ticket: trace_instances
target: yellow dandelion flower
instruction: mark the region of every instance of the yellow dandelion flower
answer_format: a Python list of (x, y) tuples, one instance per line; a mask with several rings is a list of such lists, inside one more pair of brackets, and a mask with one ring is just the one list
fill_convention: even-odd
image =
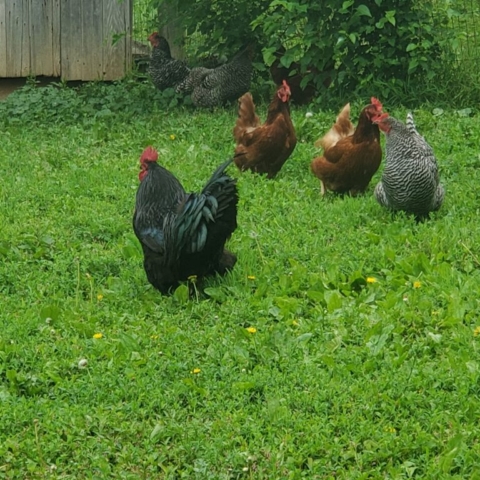
[(474, 332), (473, 331), (474, 336), (479, 336), (480, 334), (480, 326), (476, 326), (478, 327), (475, 327)]
[(248, 275), (247, 278), (249, 280), (255, 280), (256, 278), (256, 277), (252, 275)]
[(247, 329), (246, 327), (247, 332), (248, 332), (252, 334), (256, 333), (257, 331), (258, 330), (254, 327), (248, 327)]
[(421, 285), (422, 285), (420, 281), (415, 281), (413, 284), (413, 288), (417, 289), (421, 287)]
[(102, 294), (98, 294), (97, 296), (97, 300), (99, 301), (103, 300), (104, 296)]
[(103, 334), (101, 333), (95, 333), (93, 336), (94, 339), (99, 339), (103, 338)]
[(366, 282), (372, 284), (377, 282), (377, 279), (374, 277), (367, 277), (366, 280)]
[(175, 140), (176, 136), (173, 134), (170, 135), (170, 140), (173, 140), (171, 141)]
[(193, 374), (197, 374), (201, 372), (201, 369), (199, 368), (195, 368), (190, 372)]

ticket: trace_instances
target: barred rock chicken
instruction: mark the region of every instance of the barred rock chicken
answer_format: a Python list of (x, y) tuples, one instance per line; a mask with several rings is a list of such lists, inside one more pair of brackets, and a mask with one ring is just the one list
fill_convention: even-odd
[(372, 177), (380, 166), (382, 155), (379, 128), (372, 120), (382, 113), (382, 104), (373, 96), (370, 104), (363, 108), (359, 116), (357, 127), (355, 129), (350, 120), (350, 104), (346, 105), (339, 114), (333, 127), (328, 131), (326, 135), (315, 143), (317, 147), (321, 146), (324, 150), (323, 156), (315, 158), (312, 162), (311, 168), (315, 176), (319, 177), (321, 184), (321, 194), (325, 195), (326, 189), (339, 193), (349, 193), (353, 196), (365, 191)]
[(172, 58), (169, 45), (166, 39), (158, 34), (158, 32), (153, 32), (148, 39), (151, 43), (152, 49), (150, 60), (149, 73), (156, 88), (162, 91), (168, 88), (174, 88), (188, 76), (190, 70), (183, 61), (177, 60)]
[(415, 215), (418, 220), (428, 216), (429, 212), (437, 210), (441, 207), (445, 193), (443, 186), (439, 182), (439, 175), (437, 163), (433, 150), (423, 137), (416, 130), (412, 114), (408, 113), (406, 120), (406, 125), (394, 118), (384, 114), (375, 120), (379, 127), (384, 132), (386, 139), (386, 163), (381, 182), (375, 187), (375, 196), (378, 202), (383, 206), (393, 210), (401, 210)]
[(266, 173), (268, 178), (273, 178), (280, 170), (295, 148), (297, 140), (294, 127), (291, 120), (289, 103), (290, 95), (290, 89), (285, 79), (278, 89), (268, 108), (266, 122), (261, 126), (259, 117), (255, 114), (255, 107), (251, 94), (247, 93), (240, 98), (238, 116), (233, 132), (236, 145), (234, 160), (238, 168), (243, 171), (248, 170), (262, 174)]
[(236, 256), (224, 249), (224, 245), (238, 225), (236, 220), (238, 198), (236, 182), (224, 172), (232, 160), (227, 161), (218, 167), (200, 194), (187, 193), (177, 179), (168, 171), (157, 163), (158, 153), (151, 147), (147, 147), (142, 154), (140, 160), (140, 184), (137, 192), (133, 225), (134, 231), (141, 244), (144, 255), (144, 266), (148, 280), (156, 288), (164, 294), (193, 275), (199, 278), (216, 273), (223, 275), (236, 264)]
[(185, 79), (177, 87), (177, 93), (191, 93), (192, 102), (195, 106), (200, 107), (211, 108), (225, 104), (227, 101), (234, 100), (249, 90), (250, 86), (252, 71), (252, 67), (253, 45), (250, 45), (235, 56), (230, 62), (213, 69), (201, 67), (193, 68)]

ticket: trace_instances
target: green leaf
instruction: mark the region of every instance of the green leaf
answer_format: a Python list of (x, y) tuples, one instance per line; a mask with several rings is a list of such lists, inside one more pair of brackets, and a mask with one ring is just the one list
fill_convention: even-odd
[(180, 303), (187, 303), (189, 299), (189, 289), (187, 285), (183, 284), (176, 289), (173, 295), (173, 298)]
[(417, 44), (411, 43), (406, 47), (406, 52), (409, 52), (415, 50), (418, 46)]
[(305, 343), (309, 341), (313, 336), (313, 334), (311, 333), (304, 333), (296, 338), (296, 342), (299, 343)]
[(385, 16), (386, 20), (394, 26), (396, 25), (396, 21), (395, 17), (396, 11), (394, 10), (390, 11), (386, 11)]
[(160, 435), (160, 434), (164, 427), (160, 424), (156, 424), (151, 433), (150, 434), (150, 440), (155, 441)]
[(357, 12), (360, 14), (358, 15), (372, 17), (371, 13), (369, 9), (366, 5), (362, 4), (357, 7)]

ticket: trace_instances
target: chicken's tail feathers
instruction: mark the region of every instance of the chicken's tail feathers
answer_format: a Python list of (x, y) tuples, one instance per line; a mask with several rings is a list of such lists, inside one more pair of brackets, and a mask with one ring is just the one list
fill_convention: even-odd
[(183, 205), (181, 212), (177, 215), (175, 225), (171, 226), (175, 237), (170, 243), (178, 253), (182, 251), (189, 253), (194, 253), (202, 251), (209, 240), (210, 235), (223, 235), (228, 238), (236, 227), (236, 222), (238, 195), (236, 180), (225, 173), (226, 168), (234, 161), (232, 157), (219, 166), (215, 171), (200, 194), (192, 193), (188, 195)]
[(341, 139), (350, 135), (354, 133), (354, 127), (350, 119), (350, 103), (347, 103), (343, 108), (338, 115), (334, 124), (330, 130), (321, 138), (316, 141), (314, 145), (318, 148), (322, 148), (325, 150), (333, 146)]
[(236, 180), (227, 175), (225, 171), (234, 160), (234, 156), (220, 165), (215, 170), (207, 183), (202, 190), (202, 194), (208, 195), (210, 192), (212, 187), (216, 183), (220, 181), (224, 181), (228, 180), (229, 182), (236, 183)]
[(406, 126), (410, 133), (413, 133), (418, 134), (415, 123), (413, 118), (413, 114), (410, 112), (408, 112), (406, 118)]
[(260, 120), (255, 111), (255, 107), (251, 93), (247, 92), (242, 96), (238, 100), (238, 117), (235, 126), (233, 130), (233, 134), (234, 138), (237, 143), (239, 142), (244, 132), (248, 129), (255, 128), (260, 125)]

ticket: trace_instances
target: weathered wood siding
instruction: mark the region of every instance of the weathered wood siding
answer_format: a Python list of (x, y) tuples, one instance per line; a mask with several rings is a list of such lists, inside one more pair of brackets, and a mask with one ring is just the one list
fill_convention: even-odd
[(131, 41), (132, 9), (132, 0), (0, 0), (0, 77), (23, 77), (31, 75), (59, 76), (66, 80), (114, 80), (122, 77), (129, 71), (132, 62)]

